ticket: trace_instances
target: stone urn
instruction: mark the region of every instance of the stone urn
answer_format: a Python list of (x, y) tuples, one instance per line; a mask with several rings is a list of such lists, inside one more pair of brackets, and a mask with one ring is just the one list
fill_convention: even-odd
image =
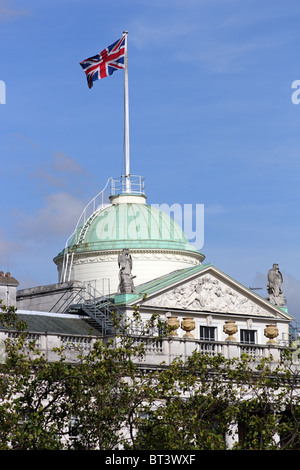
[(181, 323), (181, 328), (185, 331), (186, 331), (185, 335), (182, 337), (189, 337), (193, 338), (194, 336), (194, 335), (190, 333), (195, 329), (195, 322), (193, 318), (186, 317), (185, 319), (184, 317)]
[(228, 336), (226, 339), (226, 341), (236, 341), (236, 338), (232, 335), (236, 333), (238, 329), (236, 324), (235, 321), (231, 320), (227, 320), (229, 321), (225, 321), (225, 325), (223, 326), (223, 330)]
[(264, 330), (264, 334), (269, 340), (267, 343), (267, 344), (276, 343), (275, 338), (278, 336), (279, 332), (277, 326), (278, 325), (274, 325), (270, 324), (268, 325), (266, 325), (266, 327)]
[(178, 317), (174, 316), (171, 316), (167, 318), (166, 326), (167, 324), (167, 334), (171, 336), (178, 336), (177, 332), (175, 331), (179, 328), (180, 324)]

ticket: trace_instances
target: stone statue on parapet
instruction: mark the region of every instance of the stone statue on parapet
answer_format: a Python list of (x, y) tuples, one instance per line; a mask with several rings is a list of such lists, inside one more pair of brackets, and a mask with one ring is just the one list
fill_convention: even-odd
[(268, 278), (267, 290), (269, 295), (268, 300), (272, 303), (278, 306), (284, 306), (285, 304), (285, 299), (283, 293), (281, 289), (281, 286), (283, 282), (283, 278), (281, 273), (279, 270), (279, 265), (277, 264), (273, 264), (273, 268), (268, 271), (267, 280)]
[(133, 280), (136, 277), (131, 275), (132, 269), (132, 258), (130, 254), (129, 255), (129, 250), (124, 248), (121, 253), (118, 257), (118, 265), (120, 270), (119, 273), (119, 282), (118, 293), (134, 293), (135, 291)]

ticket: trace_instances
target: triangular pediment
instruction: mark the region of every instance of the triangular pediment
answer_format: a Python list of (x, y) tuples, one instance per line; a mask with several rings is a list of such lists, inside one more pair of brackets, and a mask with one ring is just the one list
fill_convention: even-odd
[(170, 282), (168, 286), (165, 278), (163, 287), (157, 282), (157, 291), (152, 290), (149, 294), (145, 295), (141, 303), (142, 305), (170, 309), (177, 309), (194, 312), (196, 311), (213, 312), (228, 314), (236, 314), (267, 317), (290, 320), (292, 319), (285, 311), (266, 300), (210, 264), (208, 267), (199, 268), (198, 272), (193, 271), (190, 276), (188, 271), (185, 279), (173, 275), (174, 282), (172, 282), (172, 277), (170, 274)]

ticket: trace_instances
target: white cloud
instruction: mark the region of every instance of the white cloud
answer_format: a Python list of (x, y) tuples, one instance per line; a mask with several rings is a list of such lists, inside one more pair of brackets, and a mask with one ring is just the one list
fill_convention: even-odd
[(177, 54), (176, 56), (178, 60), (184, 63), (200, 63), (204, 64), (206, 68), (214, 72), (219, 73), (230, 72), (230, 73), (242, 70), (244, 67), (241, 61), (248, 53), (256, 50), (259, 48), (259, 44), (254, 42), (241, 44), (243, 43), (236, 44), (221, 42), (213, 40), (209, 41), (205, 41), (196, 51), (188, 52), (185, 51)]
[(70, 158), (61, 151), (57, 151), (52, 155), (50, 160), (48, 159), (42, 160), (43, 163), (36, 167), (32, 175), (34, 179), (40, 186), (44, 187), (44, 183), (51, 188), (63, 188), (70, 187), (76, 188), (78, 183), (75, 183), (74, 178), (78, 177), (82, 178), (88, 175), (88, 172), (74, 160)]
[(54, 171), (72, 173), (77, 173), (81, 174), (87, 171), (83, 168), (76, 162), (60, 151), (58, 151), (53, 154), (53, 163), (52, 163)]
[[(199, 1), (201, 0), (173, 1), (166, 1), (151, 3), (152, 9), (147, 10), (147, 16), (141, 16), (133, 20), (129, 26), (130, 34), (130, 42), (140, 49), (163, 47), (180, 62), (195, 67), (200, 65), (211, 72), (218, 73), (236, 73), (244, 70), (259, 59), (261, 53), (278, 50), (283, 44), (287, 46), (296, 40), (295, 34), (289, 31), (281, 32), (279, 37), (277, 31), (270, 31), (269, 21), (279, 22), (283, 14), (287, 16), (291, 14), (287, 9), (286, 13), (280, 5), (275, 8), (260, 8), (259, 16), (255, 7), (250, 1), (243, 9), (236, 0)], [(218, 4), (222, 10), (218, 13)], [(255, 27), (256, 34), (252, 35)], [(225, 10), (223, 4), (227, 4)]]
[[(283, 44), (287, 42), (289, 38), (284, 38), (279, 41), (277, 37), (267, 38), (261, 36), (254, 39), (252, 37), (246, 38), (240, 38), (238, 41), (225, 39), (219, 34), (210, 32), (206, 35), (202, 35), (199, 41), (202, 47), (192, 48), (189, 50), (180, 51), (176, 54), (176, 58), (183, 63), (190, 64), (201, 63), (209, 70), (215, 73), (234, 73), (242, 71), (249, 67), (250, 61), (258, 61), (258, 53), (278, 48)], [(224, 35), (227, 35), (225, 31)]]
[(51, 241), (53, 237), (60, 236), (69, 236), (73, 231), (84, 205), (83, 201), (65, 192), (59, 192), (61, 193), (52, 194), (47, 196), (44, 201), (44, 206), (38, 209), (35, 214), (28, 214), (17, 210), (17, 215), (19, 220), (18, 225), (18, 230), (22, 232), (22, 237), (40, 242), (47, 242)]
[(147, 47), (161, 46), (162, 43), (171, 45), (174, 39), (181, 38), (188, 35), (196, 29), (196, 27), (188, 21), (181, 21), (177, 17), (175, 21), (170, 20), (169, 24), (159, 24), (149, 23), (144, 20), (137, 20), (133, 22), (131, 26), (132, 32), (130, 35), (130, 42), (140, 49)]
[(0, 240), (0, 270), (2, 269), (1, 266), (2, 263), (7, 263), (8, 258), (9, 260), (10, 253), (15, 252), (21, 249), (22, 248), (20, 243), (13, 241), (5, 239), (7, 238), (2, 237)]
[(0, 0), (0, 19), (9, 20), (16, 19), (16, 18), (29, 15), (29, 10), (24, 8), (19, 8), (15, 7), (14, 2), (10, 0)]

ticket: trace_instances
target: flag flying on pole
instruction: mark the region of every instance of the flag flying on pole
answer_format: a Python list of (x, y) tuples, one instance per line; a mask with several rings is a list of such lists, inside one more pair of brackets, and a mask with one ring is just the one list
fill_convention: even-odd
[(113, 74), (114, 71), (125, 68), (125, 36), (124, 36), (111, 45), (104, 49), (101, 53), (80, 62), (80, 64), (84, 70), (86, 74), (89, 88), (92, 88), (94, 81), (101, 79)]

